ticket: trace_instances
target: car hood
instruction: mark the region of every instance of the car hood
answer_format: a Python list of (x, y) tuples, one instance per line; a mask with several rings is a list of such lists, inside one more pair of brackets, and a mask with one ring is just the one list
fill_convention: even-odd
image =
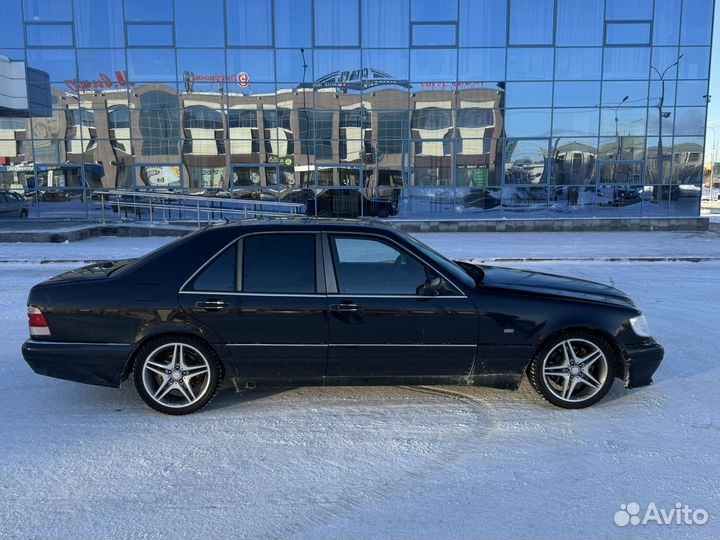
[(483, 277), (478, 288), (491, 288), (565, 297), (575, 299), (616, 304), (635, 307), (633, 302), (625, 293), (614, 287), (600, 283), (581, 279), (539, 272), (510, 268), (481, 265), (475, 265), (483, 271)]

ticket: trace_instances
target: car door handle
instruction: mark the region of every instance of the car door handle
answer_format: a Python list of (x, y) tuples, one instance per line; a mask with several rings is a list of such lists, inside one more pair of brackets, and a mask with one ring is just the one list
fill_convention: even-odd
[(200, 301), (196, 303), (196, 308), (205, 310), (206, 311), (220, 311), (228, 307), (230, 305), (223, 300), (217, 299), (208, 299), (204, 301)]
[(338, 304), (333, 304), (329, 307), (331, 311), (340, 312), (356, 312), (359, 310), (359, 306), (357, 304), (350, 302), (345, 302)]

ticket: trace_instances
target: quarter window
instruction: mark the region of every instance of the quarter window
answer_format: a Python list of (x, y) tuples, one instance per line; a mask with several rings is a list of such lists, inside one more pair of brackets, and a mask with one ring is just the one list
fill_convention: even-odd
[(193, 281), (189, 289), (195, 291), (220, 292), (232, 292), (236, 290), (236, 261), (237, 249), (236, 244), (234, 244), (213, 260)]
[(316, 292), (315, 261), (315, 237), (311, 234), (262, 234), (246, 237), (243, 246), (243, 265), (242, 286), (243, 292), (260, 293), (312, 294)]
[(423, 294), (423, 287), (430, 274), (425, 266), (409, 254), (379, 240), (353, 237), (336, 237), (332, 238), (334, 264), (339, 293), (345, 294), (410, 295)]

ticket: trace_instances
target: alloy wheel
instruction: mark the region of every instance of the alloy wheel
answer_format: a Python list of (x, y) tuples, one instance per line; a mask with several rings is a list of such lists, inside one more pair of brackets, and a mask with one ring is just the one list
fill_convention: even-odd
[(208, 392), (211, 380), (210, 365), (206, 357), (196, 348), (186, 343), (173, 342), (160, 345), (147, 356), (142, 366), (142, 382), (148, 396), (157, 403), (165, 407), (176, 408), (188, 407), (200, 401)]
[(542, 363), (542, 375), (545, 383), (550, 392), (558, 399), (568, 402), (579, 403), (589, 400), (601, 391), (609, 375), (609, 364), (605, 354), (597, 345), (588, 340), (577, 338), (563, 340), (555, 345), (545, 356)]

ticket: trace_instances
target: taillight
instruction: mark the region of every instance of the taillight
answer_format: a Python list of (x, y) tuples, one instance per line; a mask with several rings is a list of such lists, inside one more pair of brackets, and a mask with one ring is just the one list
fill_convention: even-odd
[(30, 335), (33, 336), (50, 336), (50, 330), (46, 318), (40, 309), (34, 306), (28, 306), (28, 311), (27, 309)]

